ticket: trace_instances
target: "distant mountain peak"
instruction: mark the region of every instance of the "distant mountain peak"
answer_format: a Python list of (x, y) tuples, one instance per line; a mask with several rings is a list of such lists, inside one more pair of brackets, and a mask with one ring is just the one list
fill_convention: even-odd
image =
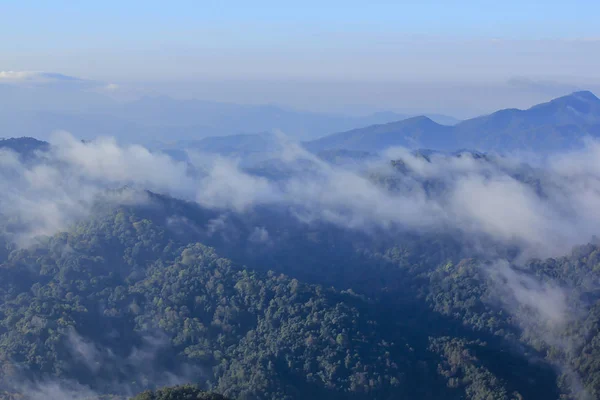
[(567, 95), (556, 98), (545, 103), (539, 104), (532, 107), (529, 110), (540, 112), (541, 111), (548, 112), (551, 108), (555, 113), (559, 110), (564, 110), (584, 114), (597, 114), (600, 109), (600, 99), (594, 95), (591, 91), (579, 91)]
[(401, 127), (410, 126), (417, 126), (415, 127), (424, 126), (435, 126), (440, 125), (427, 116), (417, 116), (383, 124), (377, 124), (362, 128), (358, 128), (355, 130), (362, 130), (377, 127), (388, 127), (403, 126)]
[(422, 115), (418, 116), (417, 116), (406, 119), (406, 121), (421, 122), (431, 123), (435, 123), (433, 120), (426, 116)]
[(578, 91), (571, 94), (570, 96), (580, 99), (589, 101), (600, 102), (600, 100), (595, 94), (590, 91), (585, 90), (583, 91)]
[[(600, 99), (594, 95), (591, 91), (578, 91), (567, 95), (553, 99), (548, 103), (562, 103), (567, 104), (573, 102), (596, 103), (600, 103)], [(547, 102), (543, 104), (548, 104)]]
[(17, 144), (38, 147), (42, 147), (49, 146), (49, 143), (37, 139), (32, 137), (12, 137), (10, 138), (0, 138), (0, 147), (8, 147)]
[(11, 150), (15, 152), (26, 159), (34, 156), (36, 152), (41, 151), (47, 151), (50, 147), (50, 143), (43, 141), (30, 137), (20, 137), (18, 138), (0, 138), (0, 149), (7, 149)]

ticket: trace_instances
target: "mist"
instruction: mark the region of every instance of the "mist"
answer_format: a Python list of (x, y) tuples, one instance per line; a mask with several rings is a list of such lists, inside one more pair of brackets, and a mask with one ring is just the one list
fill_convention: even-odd
[[(457, 156), (433, 153), (427, 159), (405, 149), (391, 149), (379, 159), (355, 163), (350, 167), (327, 163), (284, 137), (280, 138), (280, 151), (273, 158), (285, 172), (284, 178), (274, 180), (241, 167), (238, 160), (212, 154), (191, 154), (188, 162), (177, 161), (162, 153), (152, 152), (139, 145), (120, 146), (113, 138), (102, 138), (84, 143), (64, 132), (53, 135), (51, 150), (40, 155), (38, 161), (24, 163), (13, 153), (3, 150), (0, 161), (3, 165), (0, 202), (4, 213), (25, 222), (32, 228), (23, 237), (52, 233), (68, 227), (70, 223), (89, 214), (92, 203), (107, 189), (128, 186), (194, 201), (204, 207), (241, 214), (258, 206), (277, 206), (291, 209), (302, 223), (323, 221), (350, 229), (367, 231), (372, 228), (397, 228), (422, 232), (459, 232), (474, 244), (483, 237), (506, 246), (517, 246), (525, 257), (545, 257), (563, 255), (577, 244), (588, 243), (596, 233), (600, 218), (600, 142), (589, 139), (583, 149), (555, 154), (543, 158), (524, 155), (507, 156), (491, 155), (482, 158), (467, 152)], [(395, 188), (389, 189), (376, 181), (393, 181)], [(395, 168), (389, 160), (397, 160)]]

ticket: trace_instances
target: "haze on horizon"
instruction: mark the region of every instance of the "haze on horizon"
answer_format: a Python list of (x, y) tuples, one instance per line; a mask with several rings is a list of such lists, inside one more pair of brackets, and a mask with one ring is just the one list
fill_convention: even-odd
[(123, 3), (110, 0), (94, 4), (59, 1), (29, 5), (14, 1), (3, 2), (0, 35), (8, 40), (0, 41), (0, 71), (40, 71), (63, 74), (112, 84), (112, 96), (127, 99), (146, 94), (164, 94), (176, 97), (253, 104), (277, 104), (304, 110), (358, 114), (386, 110), (410, 113), (440, 113), (465, 118), (507, 107), (523, 108), (580, 89), (600, 92), (600, 39), (594, 18), (600, 11), (599, 3), (583, 0), (570, 2), (548, 1), (542, 5), (535, 1), (519, 2), (512, 0), (500, 3), (468, 1), (458, 1), (450, 8), (437, 1), (372, 2), (368, 6), (356, 1), (305, 2), (301, 5), (286, 5), (274, 1), (246, 2), (201, 2), (181, 1), (169, 6), (157, 1)]

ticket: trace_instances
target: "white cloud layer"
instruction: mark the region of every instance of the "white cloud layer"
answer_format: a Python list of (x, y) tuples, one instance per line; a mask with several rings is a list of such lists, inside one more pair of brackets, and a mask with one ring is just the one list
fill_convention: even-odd
[(17, 81), (34, 78), (39, 73), (32, 71), (0, 71), (0, 81)]
[[(12, 152), (1, 152), (0, 204), (4, 213), (29, 222), (33, 233), (50, 233), (64, 227), (71, 221), (86, 214), (93, 199), (107, 187), (115, 188), (127, 185), (193, 200), (206, 207), (243, 212), (257, 205), (287, 206), (304, 222), (323, 220), (355, 229), (383, 228), (392, 226), (419, 231), (457, 231), (476, 240), (483, 237), (502, 244), (517, 245), (528, 255), (556, 255), (566, 252), (574, 245), (586, 242), (600, 231), (600, 142), (589, 141), (584, 149), (537, 160), (533, 166), (525, 166), (520, 158), (479, 158), (466, 154), (461, 157), (432, 155), (429, 160), (414, 155), (403, 149), (395, 149), (385, 156), (402, 160), (407, 175), (392, 168), (386, 159), (364, 166), (363, 172), (329, 165), (293, 143), (283, 141), (279, 165), (287, 166), (290, 172), (284, 179), (274, 181), (245, 172), (231, 159), (198, 155), (192, 158), (204, 162), (193, 175), (188, 165), (140, 146), (121, 146), (112, 138), (102, 138), (84, 143), (65, 133), (54, 135), (52, 150), (46, 155), (43, 163), (23, 164)], [(370, 174), (396, 186), (389, 190), (371, 179)]]

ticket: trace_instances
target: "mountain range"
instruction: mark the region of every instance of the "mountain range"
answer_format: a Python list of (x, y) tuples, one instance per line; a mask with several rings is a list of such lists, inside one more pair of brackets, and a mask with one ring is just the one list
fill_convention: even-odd
[(339, 149), (376, 152), (395, 146), (451, 151), (462, 148), (466, 148), (484, 151), (552, 151), (579, 146), (585, 137), (600, 137), (600, 99), (588, 91), (579, 91), (524, 110), (516, 109), (507, 109), (463, 121), (452, 126), (442, 125), (425, 116), (416, 117), (389, 123), (375, 125), (334, 134), (305, 143), (306, 147), (312, 151)]
[[(273, 105), (248, 105), (189, 99), (176, 99), (166, 96), (146, 96), (130, 101), (116, 101), (86, 81), (74, 78), (34, 85), (0, 84), (0, 137), (31, 136), (46, 140), (54, 131), (65, 130), (82, 139), (91, 139), (98, 136), (114, 136), (122, 143), (139, 143), (149, 146), (158, 147), (179, 141), (196, 140), (206, 137), (280, 131), (297, 140), (310, 140), (332, 132), (404, 119), (412, 116), (393, 112), (379, 112), (362, 116), (300, 111)], [(428, 117), (441, 123), (452, 124), (459, 121), (449, 116), (433, 114)]]

